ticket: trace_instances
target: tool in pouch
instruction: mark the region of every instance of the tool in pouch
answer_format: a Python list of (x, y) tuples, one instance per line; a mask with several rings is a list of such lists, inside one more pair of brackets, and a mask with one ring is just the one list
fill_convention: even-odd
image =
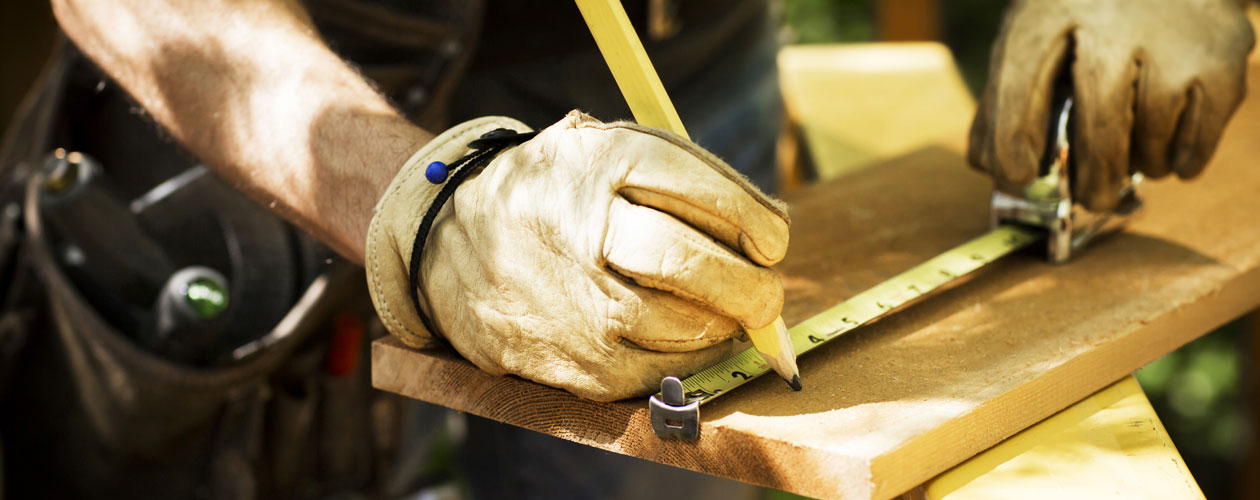
[[(1121, 201), (1113, 212), (1094, 213), (1073, 202), (1071, 194), (1073, 171), (1069, 143), (1072, 100), (1068, 91), (1060, 87), (1049, 115), (1057, 118), (1047, 132), (1046, 149), (1040, 165), (1039, 177), (1018, 196), (996, 191), (992, 194), (990, 211), (992, 230), (846, 300), (790, 329), (792, 344), (799, 355), (843, 334), (917, 302), (948, 285), (998, 259), (1039, 241), (1044, 241), (1047, 260), (1062, 264), (1095, 237), (1114, 231), (1142, 205), (1135, 189), (1141, 180), (1140, 174), (1133, 174), (1119, 192)], [(699, 439), (699, 406), (766, 372), (770, 368), (750, 349), (685, 379), (668, 377), (662, 381), (662, 391), (649, 399), (650, 421), (659, 438)]]
[[(687, 138), (686, 131), (619, 0), (575, 0), (632, 113), (639, 124), (667, 130)], [(795, 350), (789, 348), (792, 343), (787, 328), (781, 317), (776, 317), (774, 321), (760, 328), (745, 328), (762, 365), (772, 368), (796, 391), (802, 390)], [(653, 11), (664, 6), (664, 1), (654, 3)]]

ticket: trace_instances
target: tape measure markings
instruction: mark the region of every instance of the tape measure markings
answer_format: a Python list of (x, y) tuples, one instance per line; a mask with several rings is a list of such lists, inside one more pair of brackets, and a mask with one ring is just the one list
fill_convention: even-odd
[[(793, 346), (798, 356), (845, 333), (913, 303), (946, 285), (1044, 237), (1040, 231), (1013, 225), (1003, 225), (983, 235), (930, 259), (841, 303), (789, 329)], [(682, 380), (687, 403), (698, 401), (703, 404), (769, 371), (771, 367), (751, 348)]]

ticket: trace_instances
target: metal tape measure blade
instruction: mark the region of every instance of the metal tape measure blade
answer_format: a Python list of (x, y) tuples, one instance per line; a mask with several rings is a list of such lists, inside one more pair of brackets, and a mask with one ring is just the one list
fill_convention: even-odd
[[(794, 349), (799, 356), (847, 332), (924, 298), (940, 288), (1044, 237), (1040, 231), (1013, 225), (1003, 225), (981, 236), (930, 259), (835, 306), (789, 329)], [(771, 367), (751, 348), (682, 380), (687, 403), (698, 401), (703, 404), (769, 371)]]

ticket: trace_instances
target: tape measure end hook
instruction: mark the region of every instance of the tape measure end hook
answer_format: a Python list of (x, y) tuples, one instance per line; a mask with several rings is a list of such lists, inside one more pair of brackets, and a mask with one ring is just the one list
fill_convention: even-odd
[(694, 441), (699, 439), (699, 400), (687, 404), (681, 380), (676, 377), (670, 376), (662, 379), (660, 394), (651, 396), (649, 400), (649, 415), (654, 432), (662, 439), (675, 438), (687, 441)]

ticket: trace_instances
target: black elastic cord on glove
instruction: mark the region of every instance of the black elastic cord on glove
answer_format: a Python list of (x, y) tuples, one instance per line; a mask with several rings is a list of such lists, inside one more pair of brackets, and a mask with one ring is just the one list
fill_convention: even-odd
[(413, 245), (409, 269), (409, 286), (410, 296), (415, 311), (430, 334), (437, 336), (437, 331), (432, 321), (420, 307), (418, 288), (422, 252), (432, 225), (437, 215), (459, 185), (473, 173), (486, 165), (499, 153), (508, 148), (522, 143), (534, 137), (538, 132), (519, 133), (513, 130), (502, 128), (483, 134), (480, 138), (469, 143), (468, 147), (475, 150), (448, 166), (451, 177), (441, 189), (428, 209), (419, 226)]

